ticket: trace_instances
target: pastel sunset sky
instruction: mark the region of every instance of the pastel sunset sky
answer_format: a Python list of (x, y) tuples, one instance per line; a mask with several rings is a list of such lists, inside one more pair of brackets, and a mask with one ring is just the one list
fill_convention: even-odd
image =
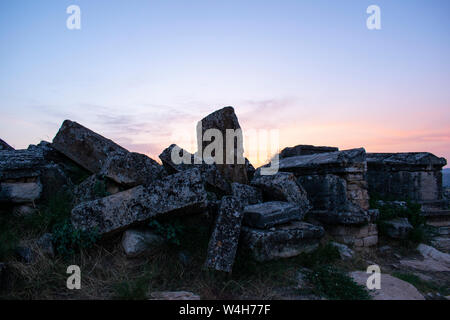
[[(337, 146), (342, 149), (365, 147), (368, 152), (428, 151), (450, 160), (450, 1), (446, 0), (313, 0), (229, 0), (225, 1), (175, 0), (1, 0), (0, 8), (0, 137), (16, 148), (25, 148), (42, 140), (51, 141), (65, 118), (74, 120), (115, 141), (131, 151), (145, 153), (154, 158), (171, 143), (177, 143), (191, 151), (195, 151), (182, 140), (194, 135), (196, 122), (214, 110), (230, 105), (234, 107), (243, 130), (280, 130), (280, 148), (301, 144)], [(81, 8), (81, 30), (66, 29), (66, 7), (74, 4)], [(381, 30), (367, 30), (367, 7), (373, 3), (381, 8)]]

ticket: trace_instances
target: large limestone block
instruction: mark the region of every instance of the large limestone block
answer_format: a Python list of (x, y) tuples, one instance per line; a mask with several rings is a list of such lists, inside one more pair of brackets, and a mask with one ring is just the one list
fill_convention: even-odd
[(167, 177), (157, 181), (150, 185), (140, 186), (100, 199), (80, 204), (73, 209), (71, 215), (71, 219), (74, 226), (81, 229), (91, 229), (96, 228), (99, 233), (103, 235), (111, 233), (125, 228), (131, 225), (145, 222), (152, 218), (164, 215), (183, 214), (201, 211), (205, 209), (207, 202), (207, 195), (199, 169), (192, 169), (176, 174)]
[(225, 196), (222, 199), (215, 225), (214, 230), (210, 239), (205, 267), (219, 271), (222, 271), (230, 273), (234, 262), (241, 230), (241, 226), (243, 218), (242, 205), (238, 200), (231, 196)]
[(39, 198), (41, 194), (42, 190), (42, 185), (37, 182), (32, 182), (28, 183), (0, 183), (0, 202), (25, 203), (33, 202)]
[[(215, 164), (208, 164), (194, 155), (174, 144), (165, 149), (159, 156), (168, 173), (175, 173), (194, 168), (199, 168), (203, 178), (208, 185), (210, 190), (225, 194), (231, 194), (231, 186), (229, 181), (225, 179)], [(182, 160), (183, 156), (186, 159)]]
[(320, 153), (325, 153), (338, 151), (340, 150), (336, 147), (320, 146), (306, 145), (296, 145), (298, 146), (284, 148), (280, 153), (280, 158), (285, 158), (295, 156), (308, 155)]
[(293, 221), (288, 224), (267, 230), (256, 229), (248, 227), (242, 227), (242, 242), (244, 246), (250, 250), (254, 258), (259, 261), (264, 261), (295, 256), (304, 252), (309, 252), (317, 248), (321, 237), (325, 234), (322, 227), (302, 222)]
[(125, 153), (129, 152), (127, 150), (110, 140), (75, 122), (69, 120), (65, 120), (53, 140), (52, 146), (72, 160), (93, 173), (99, 173), (101, 170), (109, 155), (119, 152)]
[(306, 192), (303, 188), (297, 181), (295, 177), (292, 173), (283, 172), (279, 172), (273, 175), (262, 175), (256, 174), (250, 184), (261, 189), (262, 189), (266, 199), (284, 201), (290, 202), (296, 204), (301, 209), (303, 213), (307, 212), (311, 207)]
[(291, 203), (278, 201), (273, 201), (271, 202), (266, 202), (254, 205), (246, 206), (244, 210), (244, 224), (248, 226), (263, 229), (270, 228), (277, 225), (284, 224), (293, 220), (303, 220), (305, 213), (299, 206)]
[[(199, 123), (201, 126), (201, 131), (199, 130), (197, 138), (199, 145), (202, 145), (202, 155), (205, 148), (212, 142), (203, 140), (205, 132), (210, 129), (216, 129), (221, 132), (223, 140), (223, 158), (221, 159), (222, 163), (217, 165), (220, 171), (224, 177), (232, 182), (236, 182), (246, 184), (248, 183), (247, 170), (245, 163), (245, 159), (243, 156), (243, 139), (235, 139), (234, 139), (228, 143), (234, 147), (227, 151), (227, 130), (229, 129), (234, 130), (241, 129), (239, 122), (235, 113), (233, 107), (226, 107), (212, 113), (204, 118)], [(234, 157), (231, 165), (226, 163), (227, 153), (231, 156), (231, 152), (233, 152)], [(243, 163), (239, 164), (239, 159), (243, 159)]]
[(167, 175), (163, 167), (154, 160), (143, 154), (131, 152), (124, 153), (122, 152), (117, 152), (108, 156), (101, 170), (100, 174), (126, 187), (133, 187), (138, 185), (151, 183)]

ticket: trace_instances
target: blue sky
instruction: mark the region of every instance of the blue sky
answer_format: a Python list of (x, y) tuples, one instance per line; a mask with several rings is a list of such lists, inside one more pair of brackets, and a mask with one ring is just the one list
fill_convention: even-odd
[[(52, 0), (5, 0), (0, 2), (0, 137), (17, 148), (52, 139), (64, 119), (75, 120), (135, 151), (146, 153), (154, 157), (173, 141), (173, 131), (182, 130), (193, 132), (195, 122), (214, 110), (227, 105), (233, 105), (244, 129), (280, 129), (281, 147), (303, 143), (336, 146), (347, 148), (364, 146), (369, 151), (427, 151), (450, 158), (450, 22), (448, 18), (450, 2), (446, 0), (368, 1), (363, 0), (317, 1), (260, 1), (246, 0), (234, 1)], [(381, 9), (382, 30), (368, 30), (366, 7), (376, 3)], [(81, 7), (81, 30), (68, 30), (66, 8), (73, 3)]]

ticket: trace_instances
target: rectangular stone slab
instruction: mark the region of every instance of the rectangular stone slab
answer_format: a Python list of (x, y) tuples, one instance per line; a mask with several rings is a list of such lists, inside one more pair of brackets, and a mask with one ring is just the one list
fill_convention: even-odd
[(244, 223), (245, 225), (257, 228), (264, 229), (270, 228), (276, 225), (283, 224), (293, 220), (300, 220), (304, 218), (305, 212), (298, 206), (292, 203), (277, 201), (273, 201), (254, 205), (246, 206), (244, 210)]
[(251, 251), (254, 258), (258, 261), (266, 261), (275, 259), (292, 257), (304, 252), (309, 252), (317, 248), (321, 237), (324, 235), (324, 230), (322, 227), (302, 222), (295, 221), (288, 224), (269, 230), (264, 230), (247, 227), (242, 227), (241, 237), (242, 245)]
[(120, 152), (127, 153), (127, 150), (110, 140), (75, 122), (69, 120), (65, 120), (53, 140), (52, 146), (57, 150), (81, 166), (93, 173), (99, 173), (108, 156), (116, 152)]
[(159, 216), (180, 213), (184, 214), (201, 211), (206, 207), (207, 199), (207, 194), (202, 179), (201, 175), (198, 169), (193, 169), (166, 177), (148, 186), (140, 186), (100, 199), (80, 204), (73, 209), (71, 215), (71, 221), (76, 228), (83, 229), (92, 229), (96, 228), (101, 235), (105, 235), (118, 231), (135, 224), (144, 223), (150, 219)]
[(231, 273), (237, 249), (241, 230), (241, 225), (243, 217), (242, 206), (239, 200), (231, 196), (225, 196), (222, 199), (215, 225), (214, 230), (210, 239), (205, 266), (204, 267), (219, 271)]

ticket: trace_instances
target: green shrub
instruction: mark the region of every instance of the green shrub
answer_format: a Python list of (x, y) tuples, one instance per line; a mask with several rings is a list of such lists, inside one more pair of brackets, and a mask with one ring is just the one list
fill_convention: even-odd
[(385, 200), (383, 205), (378, 203), (378, 197), (371, 198), (371, 207), (379, 210), (380, 214), (378, 222), (377, 222), (380, 235), (386, 235), (386, 226), (384, 222), (390, 220), (397, 218), (407, 218), (410, 224), (413, 226), (413, 230), (408, 234), (407, 241), (402, 241), (407, 245), (418, 243), (426, 241), (427, 237), (425, 230), (425, 217), (421, 213), (421, 205), (408, 200), (405, 208), (396, 205)]
[(70, 215), (72, 208), (72, 194), (67, 191), (62, 191), (57, 193), (49, 199), (46, 203), (42, 204), (42, 206), (38, 213), (29, 216), (24, 218), (24, 225), (27, 229), (31, 230), (35, 230), (40, 232), (51, 232), (54, 226), (61, 223), (67, 219)]
[(372, 299), (364, 286), (358, 285), (350, 276), (345, 273), (330, 266), (320, 266), (315, 268), (312, 272), (306, 274), (307, 281), (313, 285), (313, 291), (317, 294), (332, 300), (367, 300)]
[(86, 249), (92, 247), (96, 243), (99, 238), (99, 233), (95, 230), (87, 231), (75, 229), (68, 219), (65, 222), (55, 225), (52, 232), (53, 240), (57, 254), (61, 255), (65, 258), (69, 258), (77, 252), (82, 249)]
[(157, 234), (164, 238), (168, 243), (173, 244), (179, 246), (180, 244), (180, 234), (184, 231), (184, 227), (179, 221), (167, 222), (158, 222), (157, 220), (153, 220), (149, 222), (149, 227)]

